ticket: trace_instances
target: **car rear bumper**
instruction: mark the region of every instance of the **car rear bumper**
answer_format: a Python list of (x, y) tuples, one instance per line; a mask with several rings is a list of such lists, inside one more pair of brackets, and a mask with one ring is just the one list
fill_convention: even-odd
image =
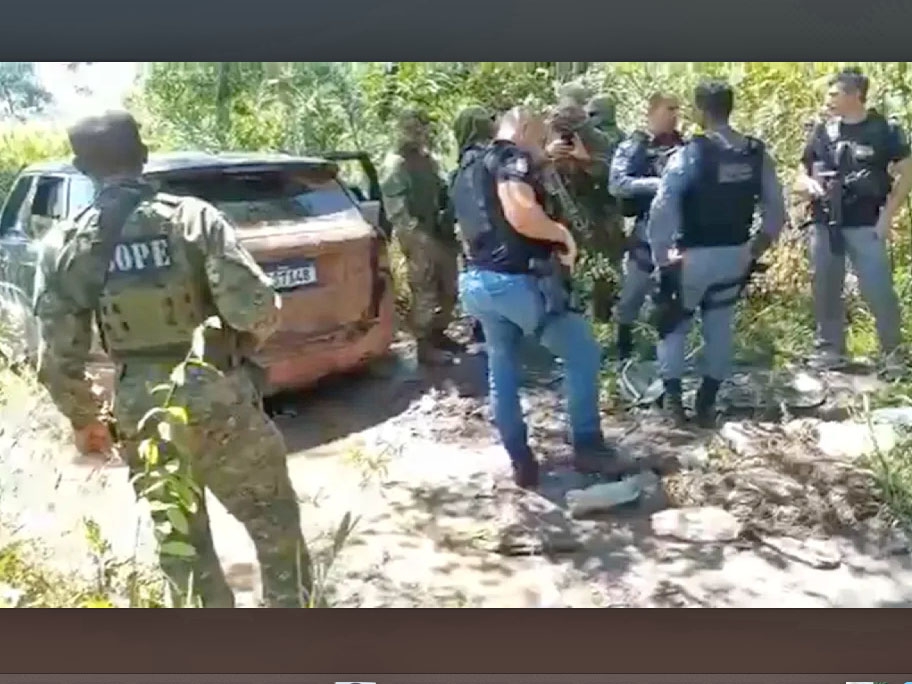
[[(330, 334), (317, 336), (301, 342), (297, 348), (278, 347), (255, 356), (252, 360), (262, 371), (262, 375), (258, 380), (264, 395), (269, 396), (285, 391), (303, 390), (331, 375), (355, 370), (384, 355), (388, 352), (394, 337), (394, 302), (390, 291), (383, 298), (379, 317), (341, 327)], [(114, 367), (106, 360), (89, 364), (89, 373), (104, 389), (108, 397), (112, 396), (114, 384)]]
[(263, 372), (261, 389), (266, 397), (279, 392), (304, 389), (331, 375), (355, 370), (386, 354), (393, 340), (393, 317), (384, 313), (381, 317), (340, 328), (329, 335), (317, 337), (303, 343), (296, 349), (281, 348), (257, 355), (252, 360)]

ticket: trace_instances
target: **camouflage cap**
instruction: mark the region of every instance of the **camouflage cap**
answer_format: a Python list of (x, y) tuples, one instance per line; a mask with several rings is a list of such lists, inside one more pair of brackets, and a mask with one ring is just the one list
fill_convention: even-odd
[(478, 105), (463, 108), (457, 115), (453, 125), (453, 133), (457, 143), (458, 149), (462, 150), (473, 144), (490, 140), (494, 137), (494, 114), (487, 109)]
[(123, 111), (110, 111), (103, 114), (82, 119), (69, 128), (67, 132), (69, 141), (74, 154), (74, 165), (82, 171), (94, 175), (121, 171), (137, 165), (141, 166), (145, 160), (146, 148), (141, 139), (138, 123), (132, 115)]
[(580, 82), (569, 82), (560, 86), (557, 91), (558, 106), (569, 105), (575, 105), (581, 107), (585, 107), (585, 105), (592, 95), (591, 91)]
[(418, 108), (410, 108), (402, 111), (397, 118), (397, 132), (400, 144), (415, 144), (423, 142), (427, 135), (431, 120), (426, 111)]
[(591, 99), (587, 106), (587, 111), (589, 116), (598, 118), (602, 124), (612, 124), (616, 122), (616, 111), (617, 107), (614, 98), (606, 94), (599, 94)]
[(588, 117), (585, 110), (581, 105), (565, 103), (554, 108), (548, 117), (547, 122), (550, 128), (560, 133), (568, 133), (578, 131), (586, 122)]

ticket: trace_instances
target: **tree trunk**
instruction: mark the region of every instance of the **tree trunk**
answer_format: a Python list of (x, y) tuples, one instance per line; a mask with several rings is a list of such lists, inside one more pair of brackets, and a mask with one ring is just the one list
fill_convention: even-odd
[(224, 145), (227, 139), (230, 131), (230, 111), (229, 107), (231, 91), (230, 90), (230, 73), (233, 62), (220, 62), (218, 69), (217, 87), (216, 96), (216, 117), (219, 143)]

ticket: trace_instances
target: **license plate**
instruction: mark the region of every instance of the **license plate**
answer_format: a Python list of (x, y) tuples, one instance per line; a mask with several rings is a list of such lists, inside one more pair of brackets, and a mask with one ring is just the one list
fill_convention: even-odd
[(313, 260), (294, 260), (268, 265), (264, 270), (268, 276), (272, 279), (274, 288), (278, 291), (285, 292), (317, 284), (317, 274), (316, 265)]

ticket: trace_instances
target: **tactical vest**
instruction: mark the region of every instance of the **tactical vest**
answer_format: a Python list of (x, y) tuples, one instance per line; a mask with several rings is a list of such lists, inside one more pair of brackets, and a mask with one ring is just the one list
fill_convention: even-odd
[[(480, 269), (510, 273), (529, 273), (530, 260), (548, 258), (552, 249), (550, 243), (532, 240), (516, 232), (506, 219), (497, 192), (496, 170), (514, 146), (501, 140), (487, 146), (473, 145), (465, 150), (452, 180), (451, 199), (467, 253), (467, 261), (473, 266)], [(541, 204), (544, 200), (544, 190), (540, 187), (534, 187), (536, 196)]]
[[(675, 142), (671, 144), (658, 144), (658, 139), (644, 131), (636, 131), (631, 134), (631, 138), (635, 143), (635, 147), (630, 159), (628, 169), (628, 175), (637, 178), (661, 177), (665, 167), (672, 154), (683, 142), (679, 135), (675, 133)], [(634, 197), (622, 198), (621, 207), (624, 217), (635, 217), (640, 221), (648, 215), (653, 196), (639, 195)]]
[[(131, 358), (181, 358), (188, 353), (195, 329), (209, 317), (218, 313), (208, 299), (208, 289), (202, 277), (204, 266), (201, 255), (192, 254), (182, 238), (182, 227), (171, 223), (181, 198), (158, 193), (152, 199), (142, 201), (127, 218), (111, 245), (107, 274), (100, 294), (96, 315), (103, 344), (111, 359), (121, 363)], [(93, 205), (86, 212), (85, 220), (97, 227), (101, 211)]]
[(843, 186), (842, 213), (845, 218), (845, 226), (871, 225), (875, 223), (891, 189), (892, 180), (888, 172), (890, 128), (886, 118), (871, 109), (866, 120), (851, 127), (852, 135), (847, 135), (847, 127), (836, 119), (818, 126), (813, 139), (813, 156), (815, 160), (815, 171), (834, 172), (842, 179)]
[(682, 209), (682, 225), (679, 245), (684, 248), (741, 245), (748, 241), (755, 211), (761, 193), (764, 152), (763, 143), (748, 136), (746, 148), (738, 150), (720, 144), (701, 135), (694, 136), (688, 144), (695, 146), (696, 166), (695, 174), (683, 196)]

